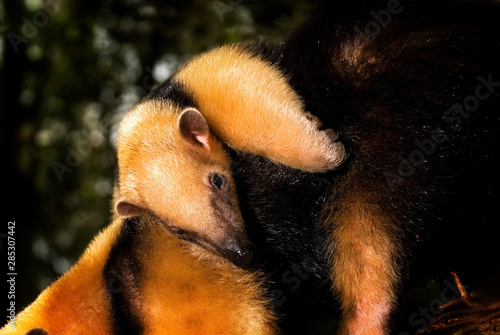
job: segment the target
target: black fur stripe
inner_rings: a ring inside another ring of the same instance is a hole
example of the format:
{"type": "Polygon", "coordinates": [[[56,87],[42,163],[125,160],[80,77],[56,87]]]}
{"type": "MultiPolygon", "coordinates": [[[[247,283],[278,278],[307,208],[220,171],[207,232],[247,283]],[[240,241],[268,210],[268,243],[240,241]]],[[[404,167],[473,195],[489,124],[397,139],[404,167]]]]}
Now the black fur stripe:
{"type": "Polygon", "coordinates": [[[184,86],[176,81],[172,77],[164,83],[152,91],[145,99],[145,101],[154,100],[158,100],[163,101],[168,100],[172,101],[176,103],[182,108],[193,107],[198,108],[194,98],[187,90],[184,86]]]}
{"type": "Polygon", "coordinates": [[[118,335],[143,334],[144,330],[143,324],[138,312],[133,308],[139,304],[137,290],[137,278],[141,271],[140,265],[135,252],[134,245],[135,228],[138,226],[134,219],[126,219],[123,224],[122,229],[109,254],[103,273],[107,294],[110,302],[113,327],[113,333],[118,335]]]}

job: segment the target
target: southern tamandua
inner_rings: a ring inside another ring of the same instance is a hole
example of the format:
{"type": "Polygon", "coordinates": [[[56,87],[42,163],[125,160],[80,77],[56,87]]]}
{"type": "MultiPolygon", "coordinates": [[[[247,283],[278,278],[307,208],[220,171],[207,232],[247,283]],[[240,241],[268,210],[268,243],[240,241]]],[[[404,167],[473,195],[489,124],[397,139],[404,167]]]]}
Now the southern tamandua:
{"type": "MultiPolygon", "coordinates": [[[[247,43],[248,52],[259,55],[288,75],[289,82],[302,98],[308,111],[320,118],[325,126],[338,132],[351,157],[338,171],[324,175],[308,175],[248,154],[234,153],[238,172],[235,176],[243,217],[258,260],[273,277],[277,303],[285,305],[316,279],[314,286],[323,288],[324,272],[329,272],[332,289],[343,313],[339,334],[389,334],[399,320],[401,327],[394,334],[412,334],[417,323],[410,313],[396,316],[402,287],[413,268],[414,258],[426,256],[424,267],[441,260],[435,267],[438,271],[464,269],[479,281],[486,272],[498,268],[498,236],[494,231],[498,218],[500,139],[500,57],[498,20],[500,16],[499,2],[421,1],[328,1],[308,22],[279,44],[247,43]],[[427,243],[435,239],[437,246],[430,249],[427,243]]],[[[300,325],[312,306],[296,304],[297,311],[286,322],[290,334],[311,333],[300,325]]]]}
{"type": "MultiPolygon", "coordinates": [[[[217,49],[204,55],[185,67],[151,94],[146,101],[179,104],[179,111],[185,108],[209,109],[252,110],[256,101],[289,100],[291,95],[278,90],[263,90],[272,97],[262,97],[262,86],[287,87],[287,92],[295,92],[304,109],[319,117],[326,127],[335,129],[350,152],[350,160],[337,171],[329,174],[311,176],[248,154],[235,153],[239,173],[235,174],[244,219],[263,264],[280,264],[272,259],[275,255],[293,264],[304,264],[303,254],[319,247],[304,237],[304,231],[310,236],[321,235],[326,245],[322,255],[301,270],[297,288],[315,271],[320,272],[324,256],[331,279],[331,288],[338,299],[342,311],[341,334],[386,334],[390,332],[392,316],[396,309],[399,291],[416,249],[448,223],[447,233],[465,230],[469,233],[482,231],[470,222],[483,228],[495,220],[495,196],[500,188],[498,173],[500,115],[496,112],[500,103],[499,33],[496,22],[499,16],[498,6],[492,3],[449,1],[346,1],[325,4],[311,20],[280,44],[250,43],[217,49]],[[280,74],[285,85],[275,84],[275,78],[264,71],[252,71],[239,86],[239,67],[254,66],[255,62],[280,74]],[[240,62],[223,55],[232,49],[243,55],[240,62]],[[220,84],[220,73],[229,85],[220,84]]],[[[218,116],[206,114],[209,125],[222,140],[232,143],[222,135],[231,129],[254,129],[269,133],[255,118],[243,126],[228,125],[229,130],[215,125],[218,116]]],[[[274,282],[291,283],[291,277],[277,268],[266,268],[280,276],[274,282]]],[[[277,130],[286,124],[281,121],[272,126],[277,130]]],[[[251,135],[246,143],[252,144],[255,139],[251,135]]],[[[247,150],[251,153],[263,154],[255,149],[247,150]]],[[[491,241],[480,246],[496,245],[491,241]]]]}
{"type": "Polygon", "coordinates": [[[321,121],[306,112],[302,100],[289,84],[285,75],[262,58],[236,45],[220,47],[196,57],[180,68],[167,82],[156,89],[122,119],[118,139],[118,191],[116,197],[116,212],[123,217],[133,217],[149,210],[168,221],[173,229],[181,233],[187,232],[191,239],[239,263],[248,261],[248,245],[231,172],[231,161],[221,141],[235,149],[267,157],[272,161],[310,172],[323,172],[337,168],[344,161],[346,154],[337,134],[330,129],[320,131],[321,121]]]}
{"type": "Polygon", "coordinates": [[[0,335],[102,335],[121,334],[210,335],[230,334],[239,335],[275,335],[275,318],[270,308],[270,303],[265,296],[261,278],[255,273],[241,269],[224,258],[197,245],[180,239],[169,229],[164,221],[147,215],[130,219],[117,218],[94,239],[77,263],[64,275],[39,295],[35,301],[0,330],[0,335]]]}

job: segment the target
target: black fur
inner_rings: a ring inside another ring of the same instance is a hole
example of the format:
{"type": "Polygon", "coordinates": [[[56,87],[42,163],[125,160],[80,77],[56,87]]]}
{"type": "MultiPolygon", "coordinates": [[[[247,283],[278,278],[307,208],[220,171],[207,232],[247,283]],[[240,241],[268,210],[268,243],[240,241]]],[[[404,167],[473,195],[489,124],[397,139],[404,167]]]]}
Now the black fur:
{"type": "Polygon", "coordinates": [[[158,101],[168,100],[172,101],[178,104],[180,108],[184,108],[191,107],[197,108],[197,105],[193,97],[186,89],[182,84],[175,81],[175,80],[171,78],[156,88],[149,94],[144,98],[144,101],[153,100],[160,100],[158,101]]]}
{"type": "Polygon", "coordinates": [[[282,166],[277,166],[265,158],[239,152],[232,152],[234,163],[234,177],[236,181],[240,203],[248,234],[253,245],[255,262],[268,276],[269,291],[277,311],[282,314],[284,327],[293,333],[300,334],[311,333],[312,323],[318,319],[329,318],[336,313],[326,262],[323,250],[326,237],[317,227],[321,209],[328,197],[332,184],[327,176],[305,173],[282,166]]]}
{"type": "MultiPolygon", "coordinates": [[[[332,128],[339,132],[350,153],[349,161],[338,171],[323,175],[312,175],[275,165],[261,158],[234,152],[235,172],[244,218],[263,269],[271,275],[272,291],[284,293],[275,299],[287,316],[285,326],[292,334],[305,332],[295,321],[300,314],[300,322],[324,309],[323,302],[333,306],[321,247],[329,232],[319,231],[320,214],[338,210],[335,200],[343,197],[338,191],[348,180],[367,191],[378,194],[377,205],[390,217],[394,225],[391,229],[406,252],[396,256],[406,274],[417,265],[425,265],[426,271],[458,270],[469,283],[476,285],[496,266],[496,210],[500,187],[498,175],[500,148],[500,57],[498,20],[500,16],[499,6],[489,2],[458,3],[453,1],[399,1],[403,9],[370,37],[359,33],[371,21],[377,22],[371,12],[387,9],[388,1],[346,1],[320,8],[314,17],[282,44],[246,43],[246,49],[274,64],[290,77],[290,83],[304,99],[308,111],[320,117],[326,128],[332,128]],[[468,98],[472,110],[477,99],[480,106],[469,114],[455,107],[468,98]],[[307,275],[286,276],[298,269],[307,275]],[[484,86],[478,91],[487,98],[479,99],[477,95],[479,84],[484,86]],[[348,59],[360,50],[357,60],[348,59]],[[423,261],[415,264],[415,257],[423,261]],[[334,202],[326,203],[329,196],[334,202]]],[[[402,328],[408,316],[402,316],[402,328]]]]}
{"type": "Polygon", "coordinates": [[[138,309],[133,306],[141,301],[134,293],[137,292],[137,282],[141,272],[136,248],[134,248],[140,235],[137,231],[140,226],[140,220],[138,219],[125,219],[120,233],[109,254],[103,273],[104,280],[106,284],[106,291],[110,302],[113,321],[113,334],[142,334],[144,331],[144,326],[140,315],[134,312],[138,309]]]}
{"type": "MultiPolygon", "coordinates": [[[[468,283],[475,285],[494,267],[496,208],[500,187],[498,175],[500,112],[500,57],[498,20],[500,13],[498,6],[490,2],[480,2],[388,0],[384,1],[341,0],[334,2],[325,1],[311,19],[279,45],[263,42],[244,43],[242,47],[273,64],[288,76],[290,83],[303,99],[308,111],[320,117],[325,127],[338,131],[350,154],[349,160],[337,171],[326,174],[310,174],[275,165],[266,159],[233,151],[234,169],[243,214],[256,254],[257,263],[267,274],[276,305],[284,315],[284,328],[291,334],[314,333],[305,322],[317,315],[329,315],[335,309],[324,246],[336,247],[330,237],[335,231],[335,222],[326,229],[320,229],[324,217],[341,209],[342,200],[353,187],[375,195],[373,205],[385,213],[392,223],[388,229],[404,252],[393,256],[401,266],[396,270],[409,277],[425,266],[425,271],[441,273],[457,269],[468,283]],[[396,11],[387,18],[387,6],[395,6],[396,11]],[[476,105],[463,106],[465,100],[476,105]],[[475,109],[469,113],[465,107],[475,109]]],[[[183,107],[196,107],[195,99],[178,83],[170,79],[145,99],[171,100],[183,107]]],[[[401,316],[403,329],[408,316],[401,316]]]]}

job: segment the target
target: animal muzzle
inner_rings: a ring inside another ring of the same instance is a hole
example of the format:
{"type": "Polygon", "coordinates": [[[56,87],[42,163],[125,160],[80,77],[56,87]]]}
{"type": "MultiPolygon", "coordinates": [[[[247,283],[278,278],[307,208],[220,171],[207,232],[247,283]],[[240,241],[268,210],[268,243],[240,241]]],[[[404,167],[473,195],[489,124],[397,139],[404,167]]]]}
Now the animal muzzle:
{"type": "Polygon", "coordinates": [[[204,236],[196,232],[181,229],[174,226],[169,226],[168,228],[172,233],[176,234],[178,238],[195,244],[205,249],[218,254],[222,257],[230,261],[237,266],[244,268],[249,266],[253,258],[249,242],[244,232],[233,229],[228,229],[225,234],[218,239],[214,240],[207,236],[204,236]]]}
{"type": "Polygon", "coordinates": [[[250,243],[244,229],[236,226],[226,226],[223,234],[217,236],[214,245],[220,255],[240,267],[245,268],[249,266],[253,258],[250,243]]]}
{"type": "Polygon", "coordinates": [[[245,243],[234,243],[227,246],[227,248],[221,249],[220,248],[219,252],[222,256],[230,261],[234,264],[239,267],[246,268],[251,264],[253,257],[249,244],[245,239],[245,243]]]}

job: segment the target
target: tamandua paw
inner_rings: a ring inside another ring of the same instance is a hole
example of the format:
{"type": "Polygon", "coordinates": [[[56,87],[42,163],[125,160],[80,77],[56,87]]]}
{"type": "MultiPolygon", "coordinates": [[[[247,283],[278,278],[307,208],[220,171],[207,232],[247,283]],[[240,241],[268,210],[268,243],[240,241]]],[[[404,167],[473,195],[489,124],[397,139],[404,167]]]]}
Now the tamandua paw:
{"type": "Polygon", "coordinates": [[[320,118],[306,111],[305,115],[306,117],[316,128],[318,130],[325,133],[328,138],[330,138],[331,142],[336,142],[339,138],[339,134],[332,129],[323,129],[323,124],[320,118]]]}
{"type": "Polygon", "coordinates": [[[325,135],[329,138],[332,143],[333,144],[338,141],[339,137],[339,134],[332,129],[326,129],[324,130],[320,130],[320,131],[325,133],[325,135]]]}
{"type": "Polygon", "coordinates": [[[313,135],[307,140],[302,142],[301,159],[304,165],[304,170],[312,172],[325,172],[333,170],[342,164],[345,160],[347,156],[345,148],[342,142],[339,141],[339,134],[332,129],[322,129],[323,124],[320,118],[310,113],[305,113],[304,115],[309,122],[310,132],[313,135]]]}
{"type": "Polygon", "coordinates": [[[317,129],[321,130],[323,126],[323,124],[320,118],[314,115],[309,112],[307,112],[306,111],[305,116],[308,120],[312,122],[312,123],[317,129]]]}
{"type": "Polygon", "coordinates": [[[347,156],[345,148],[343,143],[339,141],[339,134],[332,129],[327,129],[325,130],[320,130],[319,133],[323,139],[321,143],[323,147],[319,155],[319,161],[323,166],[325,171],[333,170],[337,168],[346,160],[347,156]]]}

